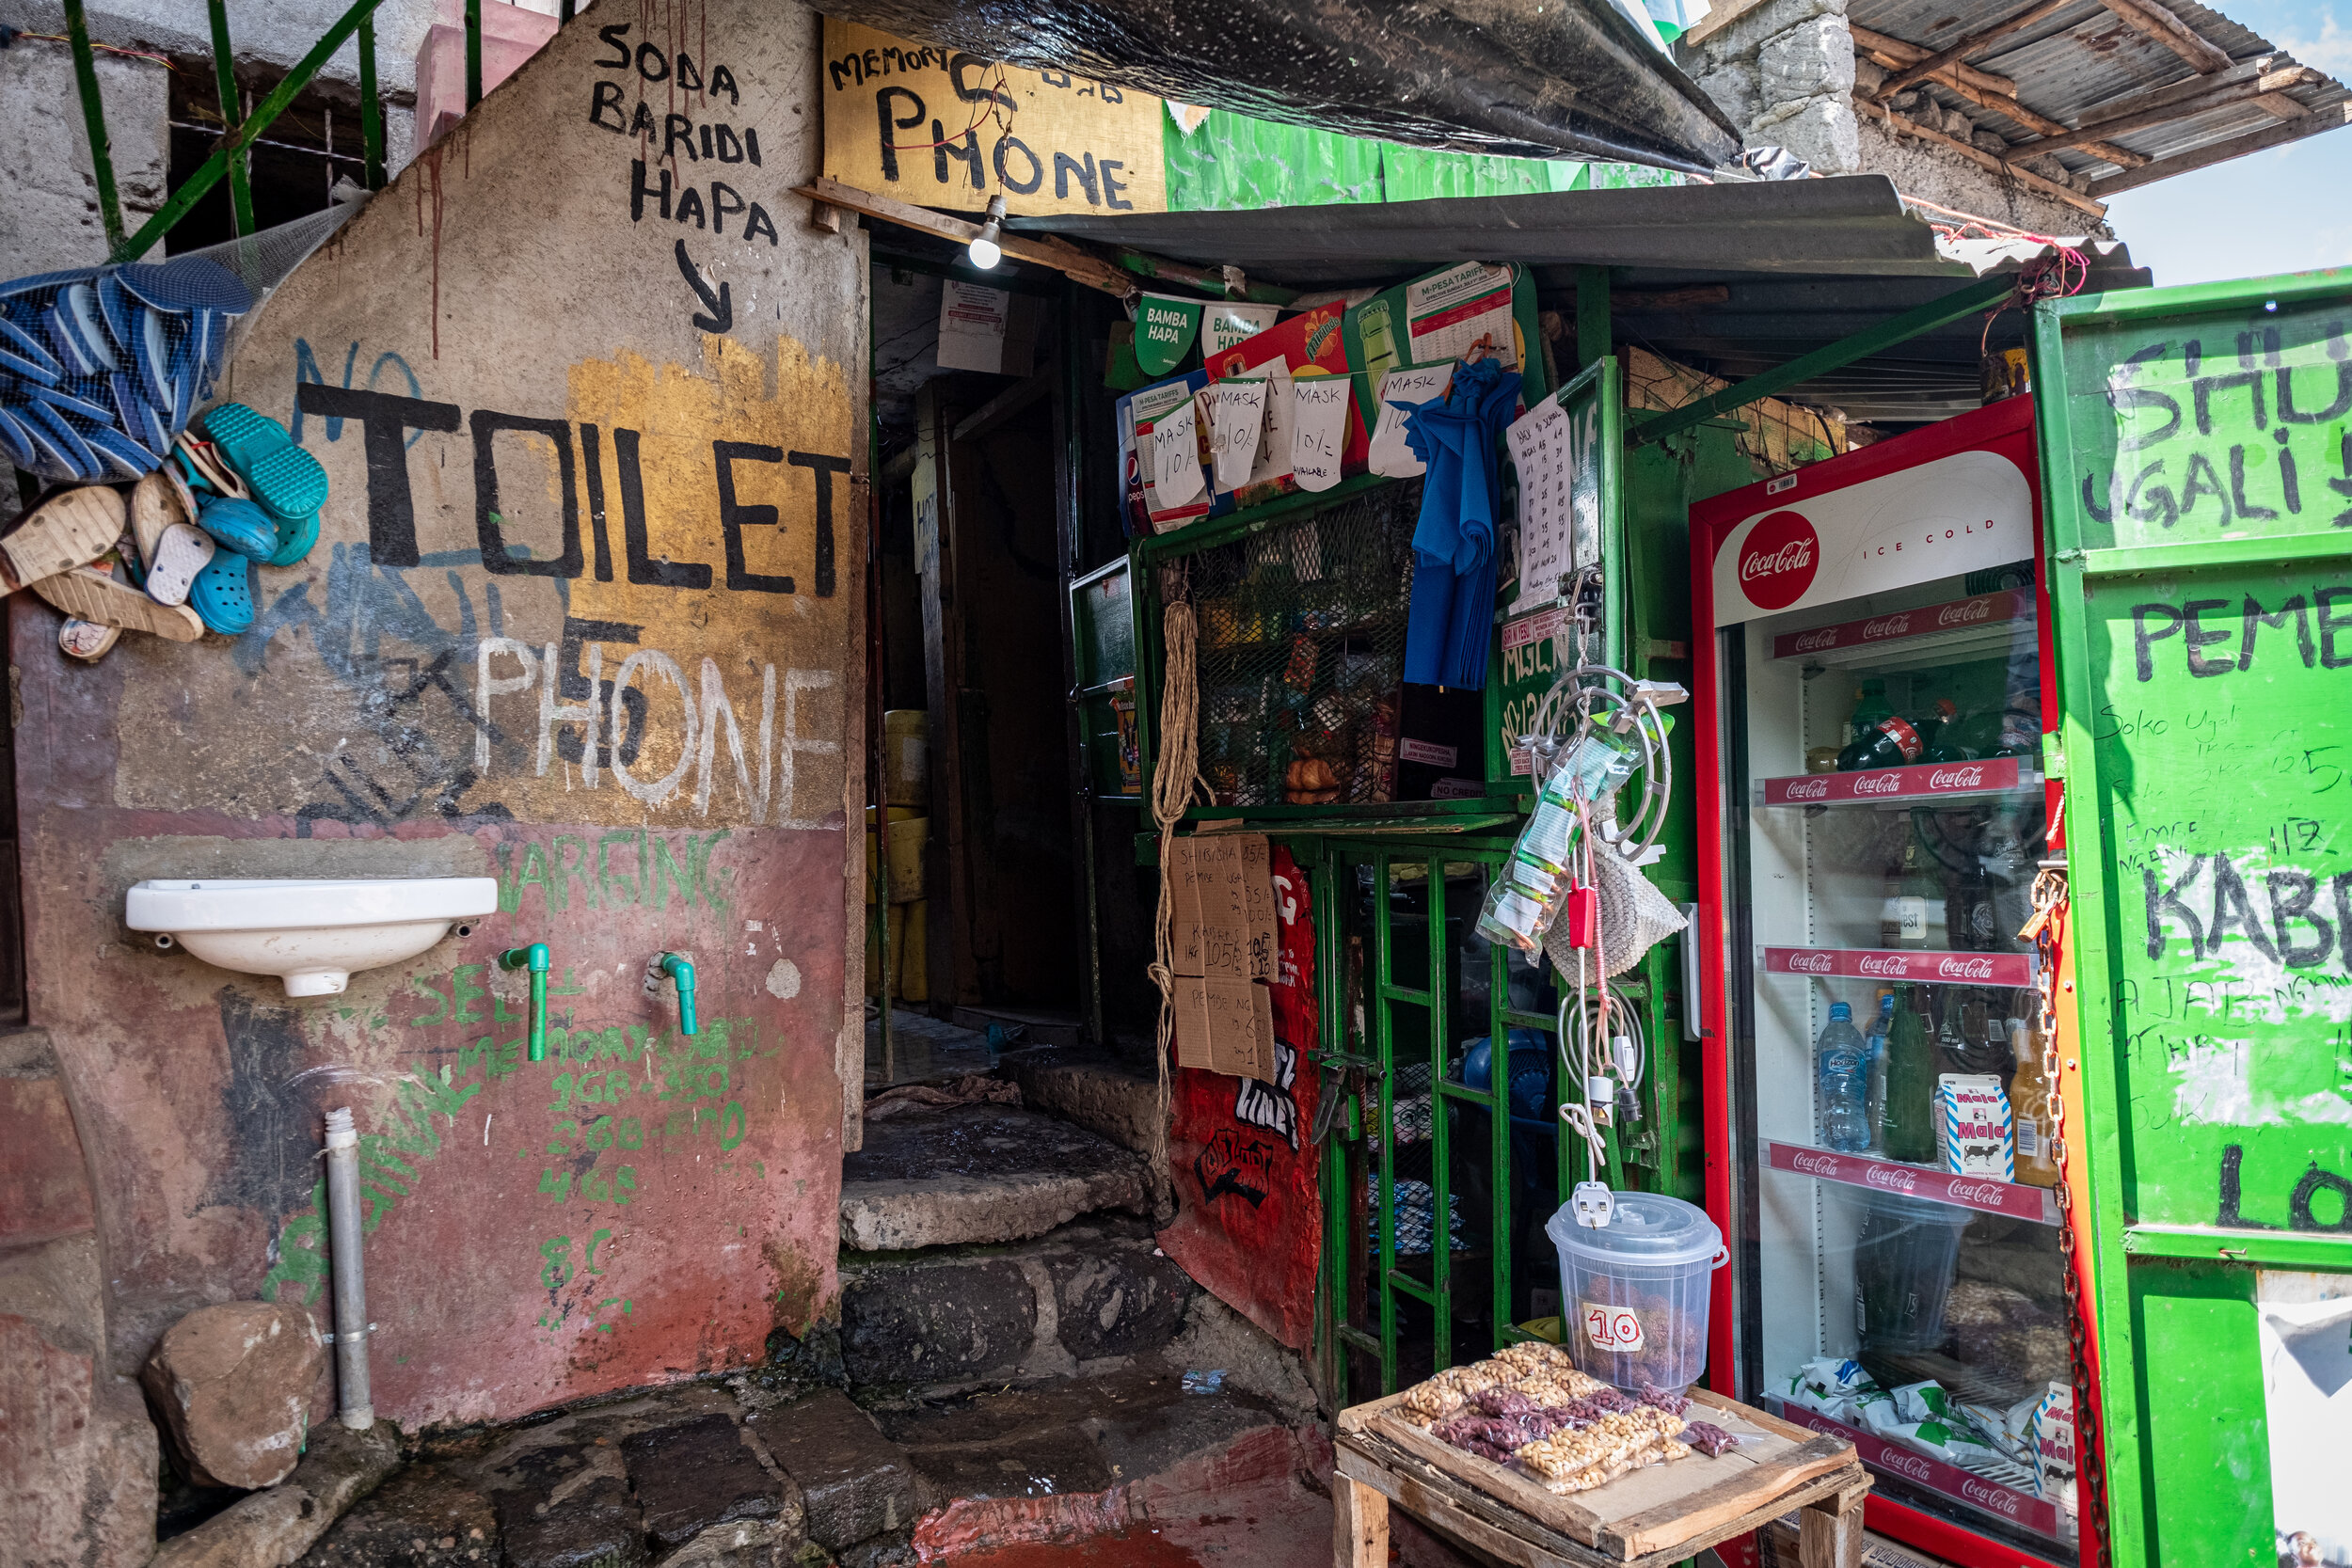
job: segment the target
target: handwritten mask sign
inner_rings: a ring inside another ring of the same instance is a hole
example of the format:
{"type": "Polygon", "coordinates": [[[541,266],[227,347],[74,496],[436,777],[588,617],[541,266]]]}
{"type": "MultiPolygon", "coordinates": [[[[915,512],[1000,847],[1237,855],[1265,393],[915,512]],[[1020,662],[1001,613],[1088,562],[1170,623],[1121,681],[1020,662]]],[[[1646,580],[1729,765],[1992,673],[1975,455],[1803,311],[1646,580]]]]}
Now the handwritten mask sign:
{"type": "Polygon", "coordinates": [[[1030,70],[908,41],[857,24],[826,17],[820,73],[823,172],[848,184],[935,208],[977,213],[999,194],[1014,214],[1166,211],[1161,99],[1053,70],[1030,70]]]}
{"type": "Polygon", "coordinates": [[[1175,1009],[1178,1067],[1200,1069],[1271,1084],[1275,1079],[1276,1047],[1270,989],[1255,982],[1219,977],[1179,977],[1175,981],[1175,1009]]]}
{"type": "Polygon", "coordinates": [[[1412,451],[1406,440],[1405,408],[1443,397],[1450,387],[1454,362],[1450,360],[1442,365],[1388,372],[1381,384],[1377,422],[1370,451],[1369,468],[1373,473],[1391,478],[1417,478],[1425,472],[1425,465],[1412,451]]]}
{"type": "Polygon", "coordinates": [[[1293,381],[1295,420],[1292,440],[1292,470],[1300,487],[1311,493],[1330,489],[1341,478],[1343,448],[1347,434],[1353,379],[1349,376],[1300,378],[1293,381]]]}
{"type": "Polygon", "coordinates": [[[1574,568],[1575,512],[1573,487],[1575,463],[1570,414],[1556,400],[1545,398],[1509,427],[1505,435],[1518,477],[1520,552],[1517,610],[1549,603],[1558,594],[1560,578],[1574,568]]]}
{"type": "Polygon", "coordinates": [[[1136,357],[1145,373],[1156,379],[1172,372],[1190,354],[1200,325],[1204,302],[1147,293],[1140,298],[1134,341],[1136,357]]]}
{"type": "Polygon", "coordinates": [[[1203,476],[1199,455],[1198,400],[1190,397],[1158,420],[1151,434],[1151,469],[1154,510],[1184,505],[1199,497],[1203,487],[1203,476]]]}
{"type": "Polygon", "coordinates": [[[1212,408],[1212,452],[1216,486],[1221,491],[1232,491],[1248,483],[1258,461],[1267,404],[1268,384],[1261,379],[1220,383],[1202,393],[1212,408]]]}
{"type": "Polygon", "coordinates": [[[1210,304],[1201,323],[1203,356],[1219,354],[1275,325],[1279,316],[1279,306],[1237,304],[1210,304]]]}

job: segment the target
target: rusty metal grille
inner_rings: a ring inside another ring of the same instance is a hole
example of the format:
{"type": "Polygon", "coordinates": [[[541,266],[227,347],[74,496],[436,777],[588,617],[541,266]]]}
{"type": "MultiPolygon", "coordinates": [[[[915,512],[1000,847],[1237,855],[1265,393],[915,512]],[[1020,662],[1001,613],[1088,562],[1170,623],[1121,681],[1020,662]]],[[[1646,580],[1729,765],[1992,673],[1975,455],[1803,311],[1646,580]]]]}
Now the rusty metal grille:
{"type": "Polygon", "coordinates": [[[1202,550],[1187,562],[1199,629],[1197,651],[1200,764],[1220,806],[1381,802],[1393,798],[1398,705],[1412,569],[1410,541],[1420,508],[1421,482],[1385,483],[1324,510],[1283,520],[1250,537],[1202,550]]]}

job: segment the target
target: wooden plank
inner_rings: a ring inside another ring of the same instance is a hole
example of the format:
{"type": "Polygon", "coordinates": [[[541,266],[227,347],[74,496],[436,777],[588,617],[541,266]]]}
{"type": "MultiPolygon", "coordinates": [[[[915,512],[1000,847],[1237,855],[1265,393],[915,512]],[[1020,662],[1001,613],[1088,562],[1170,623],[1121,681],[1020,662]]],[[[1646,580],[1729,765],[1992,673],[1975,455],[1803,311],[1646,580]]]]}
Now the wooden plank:
{"type": "Polygon", "coordinates": [[[2007,157],[2031,156],[2176,121],[2318,80],[2318,73],[2299,65],[2258,76],[2251,81],[2216,88],[2180,102],[2103,119],[2076,129],[2010,145],[2007,157]]]}
{"type": "Polygon", "coordinates": [[[1763,4],[1766,0],[1724,0],[1710,8],[1707,15],[1695,25],[1684,33],[1677,42],[1687,45],[1699,44],[1763,4]]]}
{"type": "Polygon", "coordinates": [[[1701,1386],[1692,1386],[1685,1391],[1692,1402],[1740,1418],[1762,1430],[1785,1437],[1800,1447],[1820,1434],[1814,1430],[1778,1418],[1760,1408],[1748,1405],[1701,1386]]]}
{"type": "Polygon", "coordinates": [[[1861,1568],[1864,1533],[1864,1512],[1860,1497],[1850,1499],[1841,1495],[1807,1505],[1799,1513],[1799,1560],[1802,1568],[1861,1568]]]}
{"type": "Polygon", "coordinates": [[[2094,182],[2091,194],[2101,198],[2138,187],[2171,176],[2213,166],[2352,124],[2352,102],[2332,105],[2296,120],[2282,122],[2237,137],[2201,147],[2094,182]]]}
{"type": "Polygon", "coordinates": [[[1561,1495],[1554,1494],[1524,1475],[1447,1444],[1422,1430],[1386,1415],[1373,1422],[1371,1430],[1421,1461],[1541,1522],[1573,1541],[1587,1545],[1598,1544],[1602,1521],[1597,1513],[1561,1495]]]}
{"type": "Polygon", "coordinates": [[[1963,38],[1954,44],[1888,77],[1871,96],[1875,102],[1883,103],[1897,91],[1927,77],[1945,66],[1955,64],[1991,43],[2042,20],[2072,4],[2074,0],[2039,0],[1988,27],[1963,38]]]}
{"type": "Polygon", "coordinates": [[[1921,125],[1882,105],[1878,111],[1886,126],[1912,136],[1945,146],[1992,171],[2103,219],[2106,211],[2102,204],[2066,186],[2026,169],[1963,141],[1921,125]]]}
{"type": "Polygon", "coordinates": [[[2170,49],[2193,69],[2203,74],[2227,70],[2232,63],[2229,55],[2195,32],[2186,23],[2156,0],[2100,0],[2106,8],[2136,30],[2170,49]]]}
{"type": "MultiPolygon", "coordinates": [[[[828,176],[819,176],[793,193],[814,202],[825,203],[964,245],[979,232],[980,225],[846,184],[828,176]]],[[[1122,298],[1136,289],[1134,278],[1113,263],[1053,236],[1023,237],[1002,230],[998,242],[1005,256],[1061,271],[1078,282],[1122,298]]]]}
{"type": "Polygon", "coordinates": [[[1333,1568],[1388,1568],[1390,1544],[1389,1499],[1375,1488],[1342,1475],[1335,1475],[1332,1490],[1333,1513],[1333,1568]]]}
{"type": "MultiPolygon", "coordinates": [[[[1335,1445],[1335,1454],[1353,1454],[1359,1463],[1384,1476],[1411,1479],[1430,1495],[1442,1497],[1457,1510],[1481,1519],[1487,1527],[1521,1540],[1563,1561],[1586,1562],[1599,1561],[1587,1547],[1475,1486],[1463,1482],[1407,1452],[1376,1433],[1370,1431],[1341,1438],[1335,1445]]],[[[1375,1481],[1394,1501],[1404,1502],[1403,1493],[1375,1481]]],[[[1370,1480],[1370,1474],[1351,1471],[1359,1480],[1370,1480]]]]}
{"type": "Polygon", "coordinates": [[[1690,1543],[1820,1477],[1838,1471],[1856,1462],[1852,1444],[1823,1435],[1773,1461],[1758,1465],[1748,1475],[1728,1477],[1705,1490],[1613,1525],[1604,1531],[1604,1546],[1613,1535],[1621,1545],[1620,1555],[1629,1559],[1673,1547],[1691,1551],[1690,1543]]]}
{"type": "MultiPolygon", "coordinates": [[[[1961,97],[2043,134],[2062,133],[2068,128],[2020,102],[2012,81],[1957,64],[1940,69],[1930,78],[1961,97]]],[[[1894,70],[1926,59],[1931,52],[1920,46],[1857,25],[1851,27],[1857,44],[1885,69],[1894,70]]],[[[2118,145],[2102,142],[2083,144],[2082,150],[2122,168],[2136,167],[2149,161],[2147,156],[2118,145]]]]}
{"type": "MultiPolygon", "coordinates": [[[[1386,1467],[1350,1448],[1335,1449],[1335,1500],[1342,1487],[1376,1493],[1412,1515],[1518,1568],[1581,1568],[1570,1559],[1545,1549],[1521,1536],[1464,1510],[1442,1493],[1411,1475],[1386,1467]]],[[[1343,1560],[1335,1559],[1335,1568],[1346,1568],[1343,1560]]]]}

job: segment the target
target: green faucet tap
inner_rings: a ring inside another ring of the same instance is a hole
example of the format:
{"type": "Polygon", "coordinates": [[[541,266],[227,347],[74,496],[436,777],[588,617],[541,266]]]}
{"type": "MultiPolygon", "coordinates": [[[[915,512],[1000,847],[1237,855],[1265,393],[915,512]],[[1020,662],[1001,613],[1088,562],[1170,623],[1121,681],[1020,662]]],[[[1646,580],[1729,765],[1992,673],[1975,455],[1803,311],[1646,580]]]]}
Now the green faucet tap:
{"type": "Polygon", "coordinates": [[[695,973],[691,959],[673,952],[665,952],[660,956],[657,968],[675,981],[679,1009],[679,1028],[682,1036],[695,1037],[699,1033],[695,1006],[695,973]]]}
{"type": "Polygon", "coordinates": [[[527,946],[508,949],[501,954],[498,961],[501,967],[510,971],[528,968],[530,975],[531,1007],[528,1036],[528,1059],[535,1063],[546,1058],[547,1001],[550,958],[548,947],[544,942],[533,942],[527,946]]]}

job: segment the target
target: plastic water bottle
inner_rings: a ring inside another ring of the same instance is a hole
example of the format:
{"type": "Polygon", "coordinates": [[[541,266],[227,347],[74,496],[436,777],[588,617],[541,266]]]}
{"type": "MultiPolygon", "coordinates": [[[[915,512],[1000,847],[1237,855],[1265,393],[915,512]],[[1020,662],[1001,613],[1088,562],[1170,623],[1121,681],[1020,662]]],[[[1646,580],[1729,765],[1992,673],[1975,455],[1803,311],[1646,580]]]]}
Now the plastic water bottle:
{"type": "Polygon", "coordinates": [[[1885,1094],[1886,1049],[1894,1009],[1894,994],[1891,989],[1882,989],[1879,993],[1876,1016],[1865,1041],[1867,1118],[1871,1147],[1880,1144],[1885,1094]]]}
{"type": "Polygon", "coordinates": [[[1838,1001],[1831,1005],[1830,1019],[1817,1041],[1816,1052],[1819,1122],[1824,1146],[1835,1152],[1863,1153],[1871,1143],[1867,1091],[1867,1066],[1864,1040],[1851,1022],[1851,1005],[1838,1001]]]}

